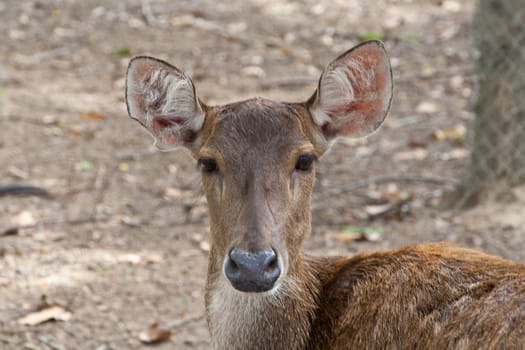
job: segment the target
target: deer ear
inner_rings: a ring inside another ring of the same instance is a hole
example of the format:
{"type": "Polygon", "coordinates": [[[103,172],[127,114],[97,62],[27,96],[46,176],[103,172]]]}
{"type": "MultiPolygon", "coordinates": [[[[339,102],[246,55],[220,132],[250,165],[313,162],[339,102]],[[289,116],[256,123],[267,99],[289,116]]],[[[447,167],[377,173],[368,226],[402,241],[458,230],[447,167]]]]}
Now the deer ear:
{"type": "Polygon", "coordinates": [[[197,98],[193,83],[190,78],[177,68],[157,59],[149,57],[134,57],[129,64],[126,79],[126,101],[129,116],[136,120],[150,132],[155,139],[155,143],[159,149],[167,150],[182,145],[191,147],[204,123],[205,115],[197,98]]]}
{"type": "Polygon", "coordinates": [[[327,140],[337,137],[363,137],[377,129],[383,122],[390,108],[392,98],[393,86],[392,74],[388,56],[382,43],[378,41],[370,41],[361,44],[348,51],[327,66],[321,76],[317,91],[308,102],[310,112],[315,123],[321,128],[322,132],[327,140]]]}

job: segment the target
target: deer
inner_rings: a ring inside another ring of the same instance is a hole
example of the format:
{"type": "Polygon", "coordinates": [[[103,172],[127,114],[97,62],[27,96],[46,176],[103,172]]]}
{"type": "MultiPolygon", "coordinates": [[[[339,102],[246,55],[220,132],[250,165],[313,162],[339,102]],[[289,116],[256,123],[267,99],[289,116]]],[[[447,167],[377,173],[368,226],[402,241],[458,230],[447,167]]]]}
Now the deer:
{"type": "Polygon", "coordinates": [[[393,77],[388,55],[381,41],[368,41],[354,47],[331,62],[322,73],[316,90],[306,102],[294,103],[282,102],[259,97],[218,106],[208,106],[198,97],[193,81],[181,70],[159,59],[143,56],[131,58],[126,75],[126,101],[129,116],[143,126],[153,137],[160,150],[187,149],[198,164],[209,211],[210,245],[205,292],[206,317],[213,348],[233,350],[410,349],[525,349],[525,264],[442,242],[406,246],[393,250],[357,254],[350,257],[316,257],[302,251],[301,246],[311,231],[311,198],[318,161],[338,138],[363,138],[379,128],[389,112],[393,94],[393,77]]]}

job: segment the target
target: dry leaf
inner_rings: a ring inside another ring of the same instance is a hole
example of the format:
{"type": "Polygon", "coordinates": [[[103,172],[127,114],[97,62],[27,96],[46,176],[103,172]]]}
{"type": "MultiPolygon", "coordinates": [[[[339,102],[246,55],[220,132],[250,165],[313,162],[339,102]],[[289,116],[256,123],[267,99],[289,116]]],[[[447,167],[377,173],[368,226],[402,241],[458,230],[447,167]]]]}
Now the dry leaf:
{"type": "Polygon", "coordinates": [[[258,66],[248,66],[241,69],[241,74],[251,77],[264,78],[266,75],[265,70],[258,66]]]}
{"type": "Polygon", "coordinates": [[[59,305],[47,305],[37,311],[31,313],[19,319],[18,322],[20,325],[31,326],[42,324],[42,323],[54,320],[55,321],[67,321],[72,317],[72,313],[64,307],[59,305]]]}
{"type": "Polygon", "coordinates": [[[7,169],[7,174],[17,179],[25,180],[29,178],[29,176],[28,172],[17,167],[13,166],[9,166],[7,169]]]}
{"type": "Polygon", "coordinates": [[[413,138],[409,140],[408,145],[412,148],[425,148],[427,147],[427,143],[425,141],[418,139],[413,139],[413,138]]]}
{"type": "Polygon", "coordinates": [[[98,113],[82,113],[81,116],[81,118],[85,120],[96,121],[104,120],[107,118],[103,115],[98,113]]]}
{"type": "Polygon", "coordinates": [[[336,240],[343,243],[346,243],[361,239],[362,238],[362,234],[361,233],[351,232],[331,232],[326,235],[326,238],[336,240]]]}
{"type": "Polygon", "coordinates": [[[11,281],[6,278],[4,278],[0,277],[0,288],[3,287],[5,287],[9,285],[11,281]]]}
{"type": "Polygon", "coordinates": [[[199,233],[193,233],[191,236],[192,241],[193,241],[197,243],[199,243],[205,239],[203,234],[199,233]]]}
{"type": "Polygon", "coordinates": [[[139,335],[139,339],[142,343],[149,344],[153,344],[162,342],[168,340],[171,336],[171,331],[165,329],[156,322],[154,322],[149,326],[147,331],[141,332],[139,335]]]}
{"type": "Polygon", "coordinates": [[[396,203],[386,203],[388,204],[380,205],[366,205],[364,209],[366,213],[369,217],[375,217],[383,215],[388,212],[392,210],[396,205],[396,203]]]}
{"type": "Polygon", "coordinates": [[[457,1],[447,0],[446,0],[442,2],[442,8],[446,11],[456,13],[460,11],[461,11],[462,7],[461,3],[457,1]]]}
{"type": "Polygon", "coordinates": [[[152,264],[161,263],[163,260],[162,256],[158,254],[150,253],[152,254],[147,254],[139,255],[141,254],[127,253],[129,254],[124,254],[118,257],[117,261],[124,263],[129,263],[133,265],[142,264],[152,264]]]}
{"type": "Polygon", "coordinates": [[[26,210],[21,212],[16,216],[12,219],[12,221],[13,225],[25,227],[23,226],[31,226],[36,224],[36,221],[34,217],[31,212],[26,210]]]}
{"type": "Polygon", "coordinates": [[[419,103],[417,107],[416,106],[416,111],[419,113],[431,114],[437,112],[439,109],[438,105],[432,102],[428,101],[424,101],[420,103],[419,103]]]}
{"type": "Polygon", "coordinates": [[[425,159],[428,155],[428,151],[422,148],[414,148],[414,149],[407,151],[398,152],[394,154],[393,159],[396,161],[417,160],[421,160],[425,159]]]}
{"type": "Polygon", "coordinates": [[[179,199],[185,197],[187,197],[193,194],[193,191],[181,189],[180,188],[168,187],[170,188],[166,188],[164,192],[164,196],[169,199],[179,199]]]}
{"type": "Polygon", "coordinates": [[[199,248],[204,252],[209,252],[211,248],[210,243],[209,243],[206,241],[201,241],[199,244],[199,248]]]}
{"type": "Polygon", "coordinates": [[[389,201],[396,201],[409,198],[409,194],[405,192],[401,192],[399,188],[396,184],[392,183],[388,184],[386,189],[380,193],[381,199],[389,201]]]}
{"type": "Polygon", "coordinates": [[[465,126],[461,124],[459,124],[443,129],[437,130],[433,133],[433,137],[438,141],[450,140],[451,141],[463,141],[466,137],[467,130],[465,126]]]}
{"type": "Polygon", "coordinates": [[[57,116],[51,115],[44,115],[41,119],[42,123],[45,125],[57,125],[59,124],[59,120],[57,116]]]}
{"type": "Polygon", "coordinates": [[[468,157],[470,153],[467,149],[457,148],[458,149],[454,149],[449,152],[442,153],[438,155],[438,158],[443,161],[456,160],[464,159],[468,157]]]}
{"type": "Polygon", "coordinates": [[[121,223],[127,226],[134,227],[138,227],[141,225],[141,221],[140,218],[128,216],[123,216],[121,219],[121,223]]]}
{"type": "Polygon", "coordinates": [[[374,242],[380,240],[383,232],[383,230],[379,228],[367,227],[347,226],[343,226],[339,232],[330,232],[325,236],[328,238],[337,240],[343,243],[346,243],[354,241],[369,241],[374,242]]]}
{"type": "Polygon", "coordinates": [[[133,265],[137,265],[138,264],[142,261],[142,257],[141,256],[137,254],[129,253],[130,254],[125,254],[121,256],[119,256],[118,261],[121,262],[125,263],[129,263],[133,265]]]}

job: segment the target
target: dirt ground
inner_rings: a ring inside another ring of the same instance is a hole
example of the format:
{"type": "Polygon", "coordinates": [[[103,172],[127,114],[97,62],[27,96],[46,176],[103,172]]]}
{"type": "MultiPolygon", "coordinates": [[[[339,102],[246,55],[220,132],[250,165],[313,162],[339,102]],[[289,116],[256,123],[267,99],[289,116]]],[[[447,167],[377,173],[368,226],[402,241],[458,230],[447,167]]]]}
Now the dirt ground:
{"type": "Polygon", "coordinates": [[[208,0],[182,1],[143,1],[5,0],[0,3],[0,185],[24,183],[45,187],[54,197],[0,196],[0,349],[97,349],[146,349],[137,336],[155,321],[172,332],[171,338],[154,349],[209,349],[209,339],[204,318],[203,295],[208,247],[206,207],[195,162],[183,151],[161,153],[152,148],[152,139],[127,117],[124,101],[124,75],[130,56],[143,53],[165,59],[192,74],[200,97],[209,104],[230,102],[256,95],[283,100],[305,100],[314,90],[322,68],[339,54],[364,39],[381,35],[391,56],[396,83],[394,107],[383,128],[366,140],[340,142],[322,159],[313,201],[314,227],[305,249],[316,254],[352,254],[356,251],[386,249],[409,243],[446,240],[525,262],[525,188],[517,188],[515,202],[498,203],[490,198],[468,213],[436,210],[442,197],[461,177],[468,155],[463,137],[435,138],[436,131],[462,130],[474,118],[469,111],[475,88],[472,16],[474,1],[394,0],[367,1],[345,0],[290,1],[258,0],[219,2],[208,0]],[[42,305],[43,301],[58,306],[66,320],[26,326],[19,321],[42,305]],[[364,239],[355,239],[353,225],[368,233],[364,239]]]}

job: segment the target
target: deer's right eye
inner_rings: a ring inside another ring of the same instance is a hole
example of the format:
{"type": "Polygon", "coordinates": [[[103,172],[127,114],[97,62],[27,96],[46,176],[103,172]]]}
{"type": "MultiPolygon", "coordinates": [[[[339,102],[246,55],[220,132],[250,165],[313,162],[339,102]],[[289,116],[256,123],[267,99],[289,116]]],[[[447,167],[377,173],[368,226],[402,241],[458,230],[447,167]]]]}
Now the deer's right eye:
{"type": "Polygon", "coordinates": [[[203,173],[214,173],[218,171],[219,169],[217,164],[215,160],[211,158],[202,158],[198,160],[198,165],[203,173]]]}
{"type": "Polygon", "coordinates": [[[299,156],[296,162],[295,167],[296,170],[304,171],[308,171],[312,169],[312,166],[316,158],[312,155],[306,154],[304,154],[299,156]]]}

